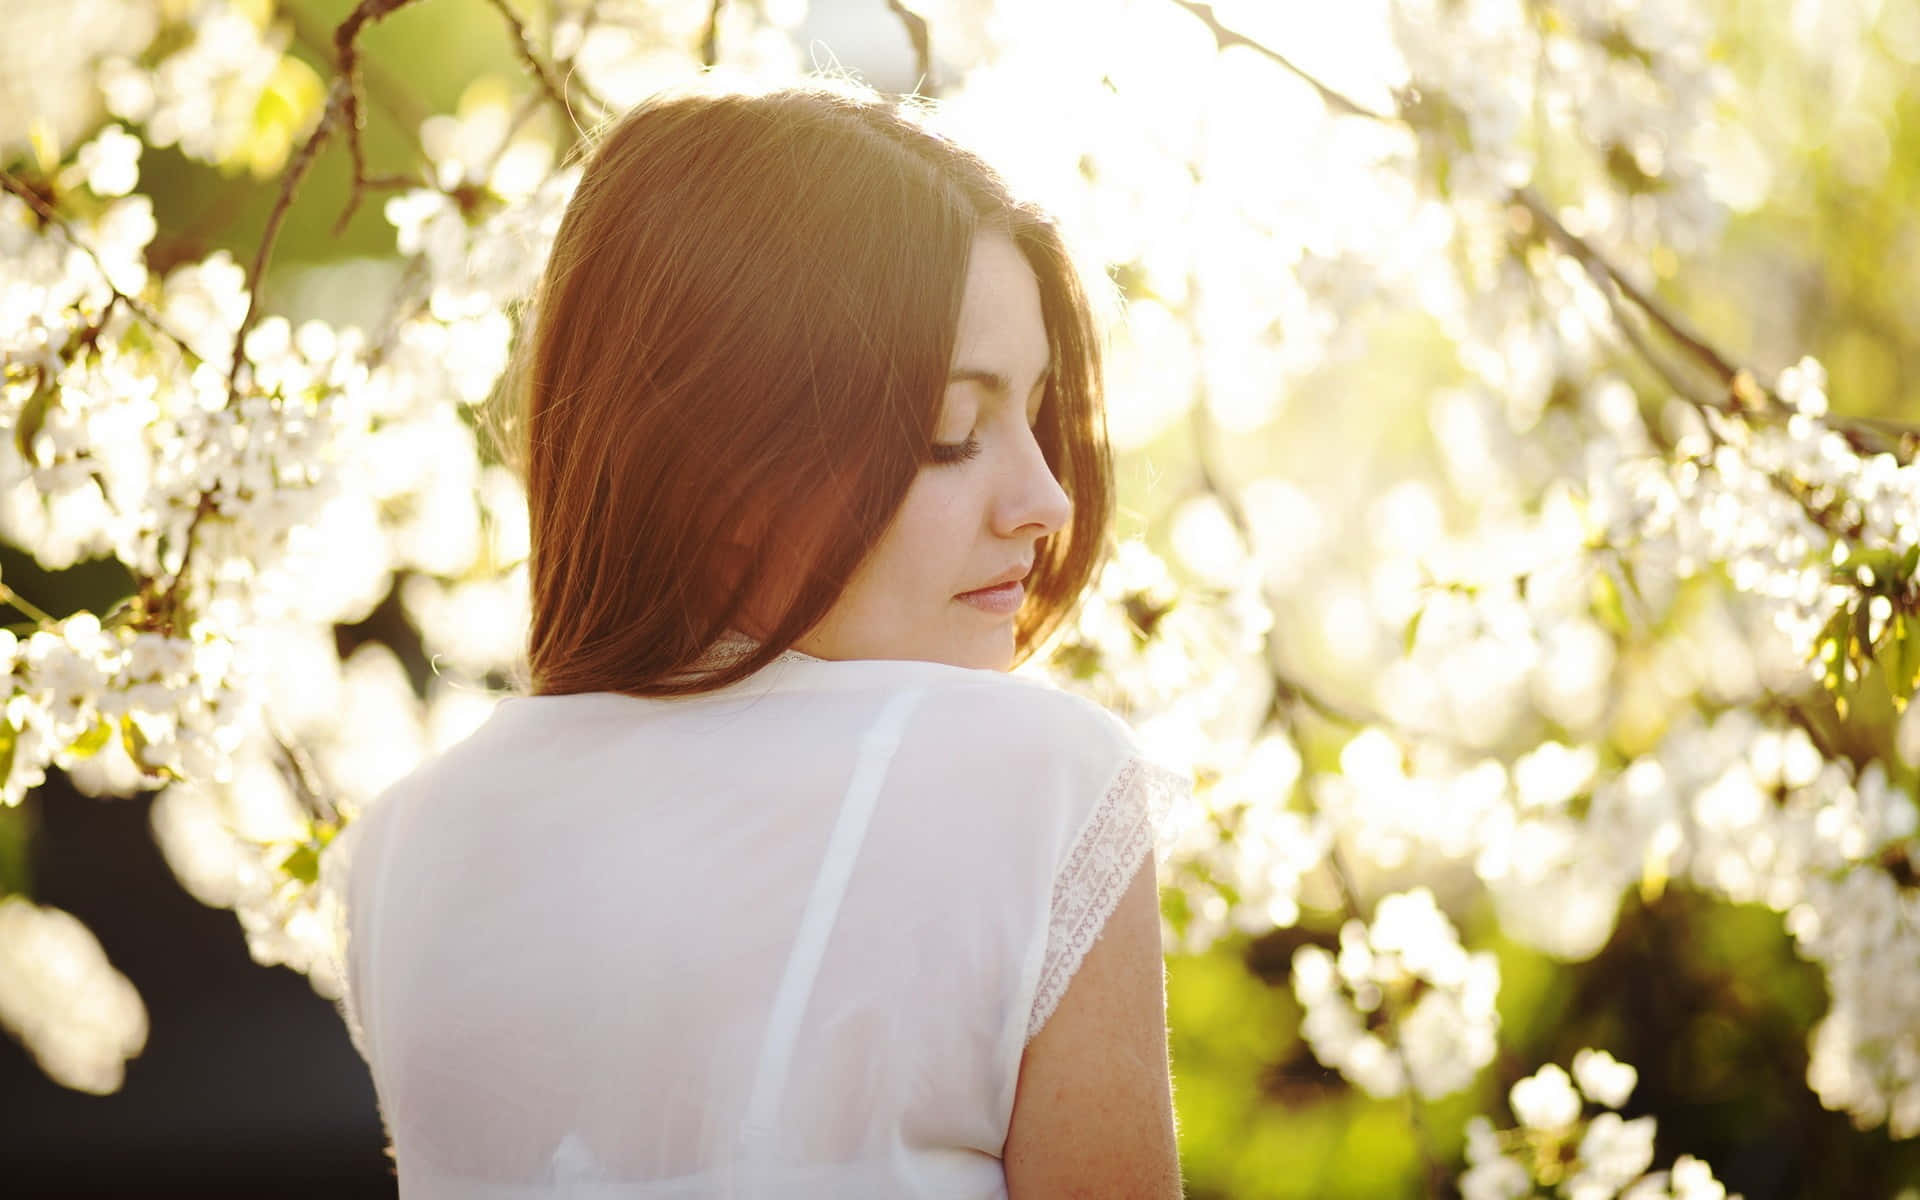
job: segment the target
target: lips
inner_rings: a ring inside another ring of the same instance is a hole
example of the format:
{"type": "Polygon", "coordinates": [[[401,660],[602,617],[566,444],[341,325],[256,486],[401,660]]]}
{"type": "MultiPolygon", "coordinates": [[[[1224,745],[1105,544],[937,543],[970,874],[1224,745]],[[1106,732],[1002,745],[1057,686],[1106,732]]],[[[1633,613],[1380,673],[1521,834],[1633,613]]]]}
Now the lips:
{"type": "Polygon", "coordinates": [[[1024,581],[1031,572],[1032,564],[1028,563],[1009,570],[981,586],[960,595],[972,595],[988,591],[1006,584],[1024,581]]]}
{"type": "Polygon", "coordinates": [[[957,600],[1000,618],[1011,616],[1019,610],[1025,599],[1025,589],[1020,581],[1016,580],[987,588],[960,594],[957,600]]]}

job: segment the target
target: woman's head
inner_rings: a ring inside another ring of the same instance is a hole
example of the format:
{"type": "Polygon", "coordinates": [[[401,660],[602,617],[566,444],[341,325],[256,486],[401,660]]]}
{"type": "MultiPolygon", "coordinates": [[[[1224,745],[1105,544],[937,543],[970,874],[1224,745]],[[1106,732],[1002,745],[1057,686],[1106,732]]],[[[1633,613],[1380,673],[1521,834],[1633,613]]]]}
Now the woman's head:
{"type": "Polygon", "coordinates": [[[599,131],[556,239],[510,374],[513,429],[503,440],[528,484],[533,614],[528,657],[535,692],[619,691],[663,695],[723,686],[791,647],[825,658],[914,658],[1002,670],[1028,656],[1073,608],[1102,557],[1111,505],[1096,333],[1081,284],[1050,220],[1010,196],[1000,178],[975,156],[925,128],[910,109],[854,86],[834,83],[760,94],[684,89],[645,102],[599,131]],[[707,677],[681,674],[730,626],[763,640],[759,653],[707,677]],[[958,597],[1030,562],[1024,604],[1008,617],[958,597]]]}

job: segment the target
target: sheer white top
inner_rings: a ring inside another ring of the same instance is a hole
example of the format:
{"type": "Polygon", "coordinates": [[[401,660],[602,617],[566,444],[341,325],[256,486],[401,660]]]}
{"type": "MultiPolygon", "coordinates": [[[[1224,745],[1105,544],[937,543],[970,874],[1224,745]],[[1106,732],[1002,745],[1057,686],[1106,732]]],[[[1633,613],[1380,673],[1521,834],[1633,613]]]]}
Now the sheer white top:
{"type": "Polygon", "coordinates": [[[407,1200],[447,1197],[1005,1197],[1002,1155],[1023,1049],[1049,1017],[1129,882],[1167,841],[1157,834],[1191,783],[1141,756],[1126,724],[1096,704],[1029,678],[923,662],[821,660],[790,652],[742,683],[697,697],[656,700],[606,693],[508,698],[473,734],[395,783],[333,847],[347,883],[344,1017],[369,1066],[407,1200]]]}

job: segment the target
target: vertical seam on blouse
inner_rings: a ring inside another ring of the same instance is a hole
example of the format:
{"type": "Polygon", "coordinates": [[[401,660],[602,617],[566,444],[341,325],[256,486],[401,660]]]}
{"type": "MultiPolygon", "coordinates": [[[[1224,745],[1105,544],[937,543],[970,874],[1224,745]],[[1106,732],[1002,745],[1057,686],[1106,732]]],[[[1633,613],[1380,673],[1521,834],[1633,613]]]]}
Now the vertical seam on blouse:
{"type": "Polygon", "coordinates": [[[810,998],[824,952],[886,774],[911,714],[926,692],[924,688],[912,688],[891,696],[863,737],[857,760],[775,996],[741,1131],[742,1158],[750,1162],[761,1156],[774,1130],[774,1113],[784,1089],[801,1018],[810,998]]]}

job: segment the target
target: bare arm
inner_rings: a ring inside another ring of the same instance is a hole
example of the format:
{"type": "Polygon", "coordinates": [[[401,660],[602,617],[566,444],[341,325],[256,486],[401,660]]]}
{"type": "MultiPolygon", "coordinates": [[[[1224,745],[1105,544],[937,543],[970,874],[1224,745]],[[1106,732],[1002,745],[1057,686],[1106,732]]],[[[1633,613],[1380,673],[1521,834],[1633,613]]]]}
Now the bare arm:
{"type": "Polygon", "coordinates": [[[1149,854],[1081,964],[1053,1014],[1025,1050],[1003,1158],[1010,1200],[1098,1197],[1107,1200],[1176,1200],[1183,1195],[1176,1144],[1165,1013],[1165,985],[1154,862],[1149,854]]]}

